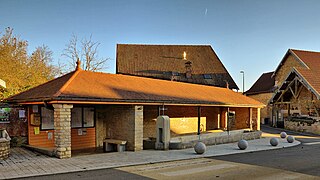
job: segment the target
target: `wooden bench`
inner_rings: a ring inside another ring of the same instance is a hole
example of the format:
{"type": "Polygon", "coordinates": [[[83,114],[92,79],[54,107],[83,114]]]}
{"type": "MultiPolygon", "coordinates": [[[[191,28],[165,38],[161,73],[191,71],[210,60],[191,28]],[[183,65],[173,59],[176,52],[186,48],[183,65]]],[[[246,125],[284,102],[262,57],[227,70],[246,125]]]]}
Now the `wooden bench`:
{"type": "Polygon", "coordinates": [[[103,142],[103,146],[104,152],[113,152],[115,151],[120,152],[124,152],[125,150],[125,146],[127,142],[127,141],[112,139],[105,139],[103,142]]]}

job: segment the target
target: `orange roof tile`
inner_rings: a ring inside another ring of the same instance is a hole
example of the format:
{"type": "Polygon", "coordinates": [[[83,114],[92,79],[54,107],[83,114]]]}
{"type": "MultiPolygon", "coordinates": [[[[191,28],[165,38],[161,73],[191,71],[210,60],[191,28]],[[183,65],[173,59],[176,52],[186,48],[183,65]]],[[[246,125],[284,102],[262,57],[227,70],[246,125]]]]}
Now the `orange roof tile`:
{"type": "Polygon", "coordinates": [[[320,52],[307,51],[303,50],[299,50],[291,49],[295,55],[299,57],[299,59],[305,63],[309,69],[314,70],[318,70],[320,67],[320,52]]]}
{"type": "Polygon", "coordinates": [[[261,107],[265,105],[257,101],[226,88],[221,88],[217,87],[193,84],[147,78],[125,75],[101,73],[77,70],[34,88],[8,98],[4,101],[11,103],[15,103],[47,101],[71,101],[110,102],[145,103],[185,104],[190,105],[207,105],[247,107],[261,107]]]}

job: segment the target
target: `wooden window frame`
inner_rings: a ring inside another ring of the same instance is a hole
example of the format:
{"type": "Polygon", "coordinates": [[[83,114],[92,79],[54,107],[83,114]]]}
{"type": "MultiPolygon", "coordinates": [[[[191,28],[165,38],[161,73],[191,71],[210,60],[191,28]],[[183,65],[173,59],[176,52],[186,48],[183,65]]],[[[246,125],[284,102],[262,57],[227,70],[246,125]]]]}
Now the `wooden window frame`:
{"type": "MultiPolygon", "coordinates": [[[[96,108],[93,106],[76,106],[77,108],[81,108],[81,127],[72,127],[71,125],[71,129],[75,129],[88,128],[94,128],[96,125],[96,108]],[[93,126],[91,126],[85,127],[84,124],[84,108],[93,108],[94,113],[93,116],[93,126]]],[[[70,124],[72,122],[72,118],[71,116],[71,120],[70,124]]]]}

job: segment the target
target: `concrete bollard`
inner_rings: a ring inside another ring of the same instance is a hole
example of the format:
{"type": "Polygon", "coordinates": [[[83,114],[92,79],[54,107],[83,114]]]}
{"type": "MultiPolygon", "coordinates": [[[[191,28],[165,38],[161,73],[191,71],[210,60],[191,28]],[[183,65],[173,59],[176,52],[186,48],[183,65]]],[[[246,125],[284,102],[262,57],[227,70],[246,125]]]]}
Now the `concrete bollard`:
{"type": "Polygon", "coordinates": [[[296,139],[292,136],[288,136],[287,139],[288,144],[289,143],[293,143],[295,140],[296,139]]]}
{"type": "Polygon", "coordinates": [[[280,143],[279,142],[278,138],[271,138],[270,140],[270,144],[273,146],[276,146],[280,143]]]}
{"type": "Polygon", "coordinates": [[[245,140],[241,140],[238,142],[238,146],[240,150],[245,150],[248,146],[248,142],[245,140]]]}
{"type": "Polygon", "coordinates": [[[197,142],[195,146],[194,147],[195,152],[198,154],[203,154],[206,150],[206,145],[205,144],[201,142],[197,142]]]}
{"type": "Polygon", "coordinates": [[[287,133],[285,132],[281,132],[280,135],[281,138],[283,139],[287,137],[287,133]]]}

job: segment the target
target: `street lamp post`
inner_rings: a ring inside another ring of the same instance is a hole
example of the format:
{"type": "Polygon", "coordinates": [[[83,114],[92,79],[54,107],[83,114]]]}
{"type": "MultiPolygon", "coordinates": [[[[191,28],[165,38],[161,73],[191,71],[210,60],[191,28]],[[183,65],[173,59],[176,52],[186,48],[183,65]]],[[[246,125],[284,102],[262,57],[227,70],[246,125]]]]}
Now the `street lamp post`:
{"type": "Polygon", "coordinates": [[[242,82],[243,88],[243,94],[244,92],[244,85],[245,87],[244,82],[245,84],[244,79],[244,71],[240,71],[241,75],[242,73],[242,80],[243,78],[242,82]]]}

